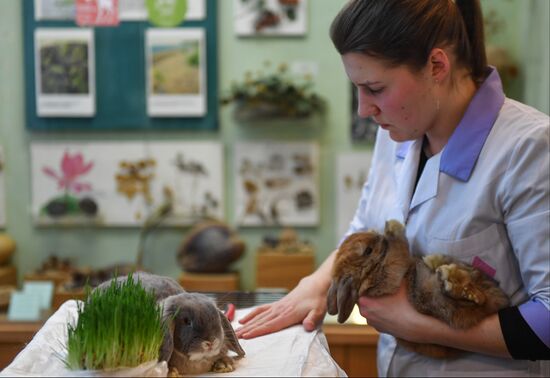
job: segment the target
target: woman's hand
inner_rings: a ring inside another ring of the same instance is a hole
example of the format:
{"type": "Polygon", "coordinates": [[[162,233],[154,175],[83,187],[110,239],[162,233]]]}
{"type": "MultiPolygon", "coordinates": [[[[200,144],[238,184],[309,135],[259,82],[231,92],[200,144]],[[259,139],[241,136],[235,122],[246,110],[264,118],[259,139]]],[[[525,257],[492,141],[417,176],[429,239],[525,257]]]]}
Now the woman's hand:
{"type": "Polygon", "coordinates": [[[510,358],[501,330],[498,315],[494,314],[487,317],[477,325],[467,330],[453,329],[437,318],[419,313],[408,300],[405,280],[395,294],[376,298],[370,297],[359,297],[358,304],[361,315],[367,319],[368,324],[374,327],[377,331],[389,334],[413,342],[438,344],[468,351],[501,357],[510,358]]]}
{"type": "Polygon", "coordinates": [[[375,328],[377,331],[390,334],[396,337],[415,342],[427,342],[428,335],[430,330],[430,325],[435,322],[440,323],[437,319],[418,313],[408,299],[406,290],[406,282],[403,281],[398,291],[394,294],[381,297],[360,297],[358,301],[358,305],[361,315],[367,319],[368,324],[375,328]]]}
{"type": "Polygon", "coordinates": [[[236,330],[236,335],[240,338],[248,339],[278,331],[301,322],[306,331],[313,331],[323,320],[326,310],[326,290],[323,285],[319,285],[311,275],[302,279],[296,288],[295,288],[283,298],[276,302],[260,306],[238,321],[244,326],[236,330]]]}

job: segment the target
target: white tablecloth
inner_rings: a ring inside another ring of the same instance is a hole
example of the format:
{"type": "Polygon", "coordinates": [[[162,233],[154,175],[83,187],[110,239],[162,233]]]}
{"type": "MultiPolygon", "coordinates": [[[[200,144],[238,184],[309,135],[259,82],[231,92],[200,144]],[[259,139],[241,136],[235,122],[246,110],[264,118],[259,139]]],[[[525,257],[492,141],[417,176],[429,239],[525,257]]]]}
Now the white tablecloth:
{"type": "MultiPolygon", "coordinates": [[[[236,371],[229,373],[212,373],[204,376],[293,376],[347,376],[344,372],[331,357],[325,335],[320,331],[306,332],[300,324],[276,333],[248,340],[240,340],[242,346],[246,353],[245,357],[237,362],[236,371]]],[[[67,322],[77,317],[77,302],[72,300],[66,302],[54,313],[37,333],[32,340],[0,374],[0,376],[75,376],[75,372],[66,369],[62,361],[64,355],[67,336],[67,322]]],[[[237,325],[236,321],[248,313],[252,308],[237,310],[233,326],[237,325]]],[[[157,371],[164,372],[165,366],[158,364],[157,371]]],[[[93,372],[82,371],[82,375],[94,375],[93,372]]]]}

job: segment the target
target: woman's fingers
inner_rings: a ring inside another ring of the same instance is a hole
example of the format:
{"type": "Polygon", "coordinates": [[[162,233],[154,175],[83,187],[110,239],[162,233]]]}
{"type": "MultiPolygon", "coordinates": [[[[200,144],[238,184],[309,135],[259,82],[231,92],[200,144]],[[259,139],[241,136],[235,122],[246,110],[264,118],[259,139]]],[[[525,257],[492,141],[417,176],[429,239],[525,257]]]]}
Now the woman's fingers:
{"type": "Polygon", "coordinates": [[[292,307],[280,307],[276,309],[271,308],[269,312],[263,313],[252,322],[237,331],[237,336],[245,339],[252,338],[275,332],[296,324],[300,322],[300,315],[292,311],[292,307]]]}
{"type": "Polygon", "coordinates": [[[320,312],[316,310],[311,310],[306,317],[302,322],[302,324],[305,330],[310,332],[316,329],[319,323],[320,324],[324,316],[324,312],[320,312]]]}
{"type": "Polygon", "coordinates": [[[256,308],[246,315],[246,316],[239,320],[239,323],[244,324],[245,324],[258,315],[268,310],[271,306],[272,305],[268,304],[266,305],[262,305],[256,308]]]}
{"type": "Polygon", "coordinates": [[[272,307],[265,307],[267,308],[253,310],[247,317],[244,318],[239,322],[244,325],[235,331],[237,336],[240,337],[246,333],[263,325],[264,326],[272,319],[277,316],[277,314],[272,307]]]}

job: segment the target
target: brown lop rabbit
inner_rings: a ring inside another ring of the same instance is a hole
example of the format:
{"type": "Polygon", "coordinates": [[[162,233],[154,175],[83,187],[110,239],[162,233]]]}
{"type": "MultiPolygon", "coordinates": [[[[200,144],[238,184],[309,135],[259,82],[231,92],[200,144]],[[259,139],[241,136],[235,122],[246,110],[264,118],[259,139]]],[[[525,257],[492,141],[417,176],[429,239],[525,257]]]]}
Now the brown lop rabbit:
{"type": "MultiPolygon", "coordinates": [[[[360,296],[376,297],[396,293],[403,279],[407,279],[407,290],[409,301],[421,313],[435,317],[458,329],[467,329],[477,324],[485,317],[507,306],[509,302],[507,296],[498,286],[497,282],[479,270],[452,257],[436,254],[423,257],[415,257],[410,255],[404,227],[399,221],[391,220],[386,222],[384,234],[373,231],[360,232],[352,234],[344,240],[336,256],[332,272],[332,280],[327,299],[328,313],[332,315],[338,314],[338,322],[343,323],[349,317],[354,305],[360,296]]],[[[440,345],[415,343],[397,338],[399,345],[418,353],[436,358],[445,358],[456,357],[461,351],[440,345]]]]}

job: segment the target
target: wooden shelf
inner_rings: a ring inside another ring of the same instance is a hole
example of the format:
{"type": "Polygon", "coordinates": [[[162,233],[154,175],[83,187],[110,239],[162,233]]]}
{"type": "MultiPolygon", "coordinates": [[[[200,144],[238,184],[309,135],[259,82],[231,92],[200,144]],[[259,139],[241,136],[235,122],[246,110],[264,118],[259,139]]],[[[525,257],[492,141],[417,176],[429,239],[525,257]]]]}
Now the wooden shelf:
{"type": "Polygon", "coordinates": [[[4,266],[0,266],[0,285],[7,285],[16,286],[17,284],[17,269],[12,265],[8,265],[4,266]]]}
{"type": "Polygon", "coordinates": [[[0,315],[0,369],[3,369],[12,362],[15,357],[33,337],[37,331],[41,328],[43,322],[18,322],[8,321],[5,315],[0,315]]]}
{"type": "Polygon", "coordinates": [[[302,278],[310,274],[314,271],[315,259],[313,254],[306,254],[300,253],[290,254],[267,252],[263,252],[256,255],[256,288],[283,288],[290,291],[297,285],[302,278]]]}
{"type": "Polygon", "coordinates": [[[179,278],[179,283],[186,291],[211,292],[226,292],[239,290],[239,274],[235,272],[215,274],[199,273],[193,273],[183,272],[179,278]]]}

